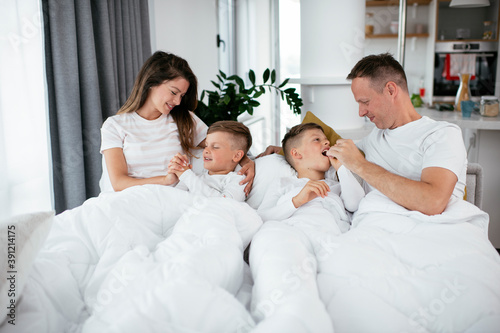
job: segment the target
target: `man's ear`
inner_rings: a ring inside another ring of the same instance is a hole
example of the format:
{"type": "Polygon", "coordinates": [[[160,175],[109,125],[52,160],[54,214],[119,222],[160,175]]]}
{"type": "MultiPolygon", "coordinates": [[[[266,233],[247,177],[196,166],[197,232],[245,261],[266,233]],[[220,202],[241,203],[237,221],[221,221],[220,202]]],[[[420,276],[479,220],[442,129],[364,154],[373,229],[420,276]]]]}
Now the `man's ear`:
{"type": "Polygon", "coordinates": [[[237,150],[233,156],[233,161],[237,163],[239,163],[241,160],[245,155],[246,154],[242,151],[244,150],[237,150]]]}
{"type": "Polygon", "coordinates": [[[395,97],[398,91],[398,87],[394,82],[390,81],[386,84],[386,87],[390,96],[393,97],[395,97]]]}

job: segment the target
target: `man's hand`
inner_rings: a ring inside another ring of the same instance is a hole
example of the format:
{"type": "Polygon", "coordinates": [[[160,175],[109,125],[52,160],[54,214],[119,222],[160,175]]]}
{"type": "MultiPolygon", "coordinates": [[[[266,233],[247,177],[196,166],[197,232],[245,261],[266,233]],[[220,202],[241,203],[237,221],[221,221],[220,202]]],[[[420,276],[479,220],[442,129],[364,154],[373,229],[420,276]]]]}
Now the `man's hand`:
{"type": "Polygon", "coordinates": [[[330,164],[336,169],[334,170],[338,170],[342,164],[337,158],[333,157],[333,152],[331,152],[332,148],[330,148],[330,149],[326,154],[329,158],[330,164]]]}
{"type": "Polygon", "coordinates": [[[278,146],[273,146],[271,145],[267,147],[265,151],[255,157],[257,158],[272,154],[280,152],[282,148],[278,146]]]}
{"type": "MultiPolygon", "coordinates": [[[[327,154],[330,158],[330,162],[332,163],[331,158],[335,158],[339,161],[340,165],[345,165],[345,167],[355,173],[357,173],[358,168],[362,166],[362,163],[367,161],[351,139],[338,139],[335,145],[331,147],[327,154]]],[[[332,164],[337,170],[339,169],[336,166],[332,164]]]]}
{"type": "Polygon", "coordinates": [[[319,196],[323,198],[327,196],[330,189],[328,185],[323,181],[319,181],[309,180],[300,192],[296,196],[291,199],[295,207],[298,208],[308,202],[319,196]]]}
{"type": "Polygon", "coordinates": [[[247,184],[245,187],[244,191],[246,196],[249,194],[252,188],[253,182],[255,175],[255,162],[250,159],[246,156],[245,156],[239,164],[243,167],[239,170],[238,174],[241,175],[246,175],[246,176],[240,183],[240,185],[247,184]]]}
{"type": "Polygon", "coordinates": [[[180,178],[181,175],[187,170],[192,168],[192,166],[189,162],[189,160],[186,155],[182,155],[178,152],[171,160],[168,165],[168,173],[171,174],[175,174],[176,177],[180,178]]]}

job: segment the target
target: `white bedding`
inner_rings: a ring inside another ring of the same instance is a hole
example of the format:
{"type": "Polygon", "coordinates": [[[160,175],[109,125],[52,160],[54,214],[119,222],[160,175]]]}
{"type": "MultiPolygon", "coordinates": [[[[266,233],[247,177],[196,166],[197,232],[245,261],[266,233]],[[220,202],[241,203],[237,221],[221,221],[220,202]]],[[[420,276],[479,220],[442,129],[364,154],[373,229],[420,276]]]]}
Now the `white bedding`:
{"type": "Polygon", "coordinates": [[[160,332],[246,332],[255,325],[244,304],[249,301],[247,291],[238,292],[243,285],[244,271],[243,251],[263,221],[247,204],[224,198],[204,198],[170,187],[147,185],[87,200],[82,206],[55,216],[53,227],[44,246],[38,256],[17,307],[16,326],[4,324],[1,328],[2,332],[160,332]]]}
{"type": "Polygon", "coordinates": [[[500,257],[487,238],[488,215],[472,205],[459,199],[451,202],[442,215],[430,216],[408,211],[374,191],[369,193],[362,202],[353,222],[356,227],[339,237],[332,239],[324,254],[318,262],[318,282],[320,294],[333,321],[335,332],[498,332],[500,328],[500,257]]]}
{"type": "MultiPolygon", "coordinates": [[[[260,204],[270,178],[292,172],[279,156],[258,159],[256,181],[248,205],[224,198],[206,199],[167,187],[150,185],[132,188],[116,194],[90,199],[81,206],[56,216],[49,236],[34,263],[16,307],[16,327],[3,322],[0,332],[250,332],[257,324],[249,313],[251,290],[247,265],[242,260],[242,253],[262,223],[254,209],[260,204]]],[[[326,234],[316,251],[318,291],[335,332],[496,332],[500,326],[500,258],[487,238],[488,215],[462,200],[453,201],[442,215],[430,217],[404,209],[372,191],[362,202],[353,222],[354,227],[344,235],[326,234]]],[[[278,276],[284,283],[265,304],[269,307],[285,298],[278,293],[305,281],[303,273],[312,267],[309,259],[304,257],[304,262],[287,276],[278,276]]],[[[288,308],[290,330],[300,331],[304,316],[309,316],[308,322],[320,323],[314,316],[319,313],[310,306],[306,312],[288,308]]],[[[276,223],[276,239],[280,238],[280,223],[276,223]]]]}

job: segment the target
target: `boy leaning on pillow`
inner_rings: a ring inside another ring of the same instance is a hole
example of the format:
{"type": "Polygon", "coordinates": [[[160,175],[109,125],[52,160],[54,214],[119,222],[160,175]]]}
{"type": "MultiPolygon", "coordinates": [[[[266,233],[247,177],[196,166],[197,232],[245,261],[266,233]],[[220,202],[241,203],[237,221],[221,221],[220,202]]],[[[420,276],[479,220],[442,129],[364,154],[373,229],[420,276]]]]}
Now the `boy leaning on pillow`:
{"type": "Polygon", "coordinates": [[[285,136],[282,143],[286,161],[297,171],[297,175],[278,179],[270,186],[258,211],[265,223],[253,238],[250,251],[250,265],[254,281],[252,296],[252,312],[262,329],[271,328],[275,331],[288,331],[293,327],[297,313],[301,313],[301,323],[309,331],[333,332],[331,321],[319,296],[316,282],[317,252],[327,235],[338,235],[349,229],[349,212],[357,210],[359,202],[364,196],[364,191],[354,176],[338,160],[328,156],[330,143],[321,126],[314,123],[304,123],[293,127],[285,136]],[[302,282],[298,286],[283,283],[283,277],[295,267],[300,267],[305,262],[314,267],[301,275],[302,282]],[[278,289],[285,295],[278,304],[274,304],[273,311],[265,311],[263,306],[275,294],[278,289]],[[335,181],[330,173],[325,177],[331,166],[336,169],[339,181],[335,181]]]}

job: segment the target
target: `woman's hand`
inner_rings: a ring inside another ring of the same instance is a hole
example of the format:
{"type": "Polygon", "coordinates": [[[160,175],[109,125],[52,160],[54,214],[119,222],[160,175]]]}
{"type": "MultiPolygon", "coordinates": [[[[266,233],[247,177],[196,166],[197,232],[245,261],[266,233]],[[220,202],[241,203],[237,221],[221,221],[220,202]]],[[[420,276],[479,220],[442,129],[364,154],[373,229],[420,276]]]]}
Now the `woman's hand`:
{"type": "Polygon", "coordinates": [[[267,147],[265,151],[258,155],[257,156],[256,158],[262,157],[268,155],[276,153],[279,153],[282,149],[282,148],[278,146],[273,146],[271,145],[267,147]]]}
{"type": "Polygon", "coordinates": [[[238,173],[240,175],[246,175],[246,176],[240,183],[240,185],[247,184],[244,190],[244,191],[247,197],[249,193],[250,193],[255,175],[255,162],[251,160],[248,156],[246,156],[239,162],[242,167],[238,173]]]}
{"type": "Polygon", "coordinates": [[[192,168],[192,166],[189,162],[188,156],[177,153],[171,160],[168,165],[168,173],[171,174],[175,174],[176,177],[180,178],[181,175],[187,170],[192,168]]]}
{"type": "Polygon", "coordinates": [[[169,173],[165,176],[164,180],[164,184],[162,184],[167,186],[175,184],[177,181],[178,183],[178,178],[175,173],[169,173]]]}

